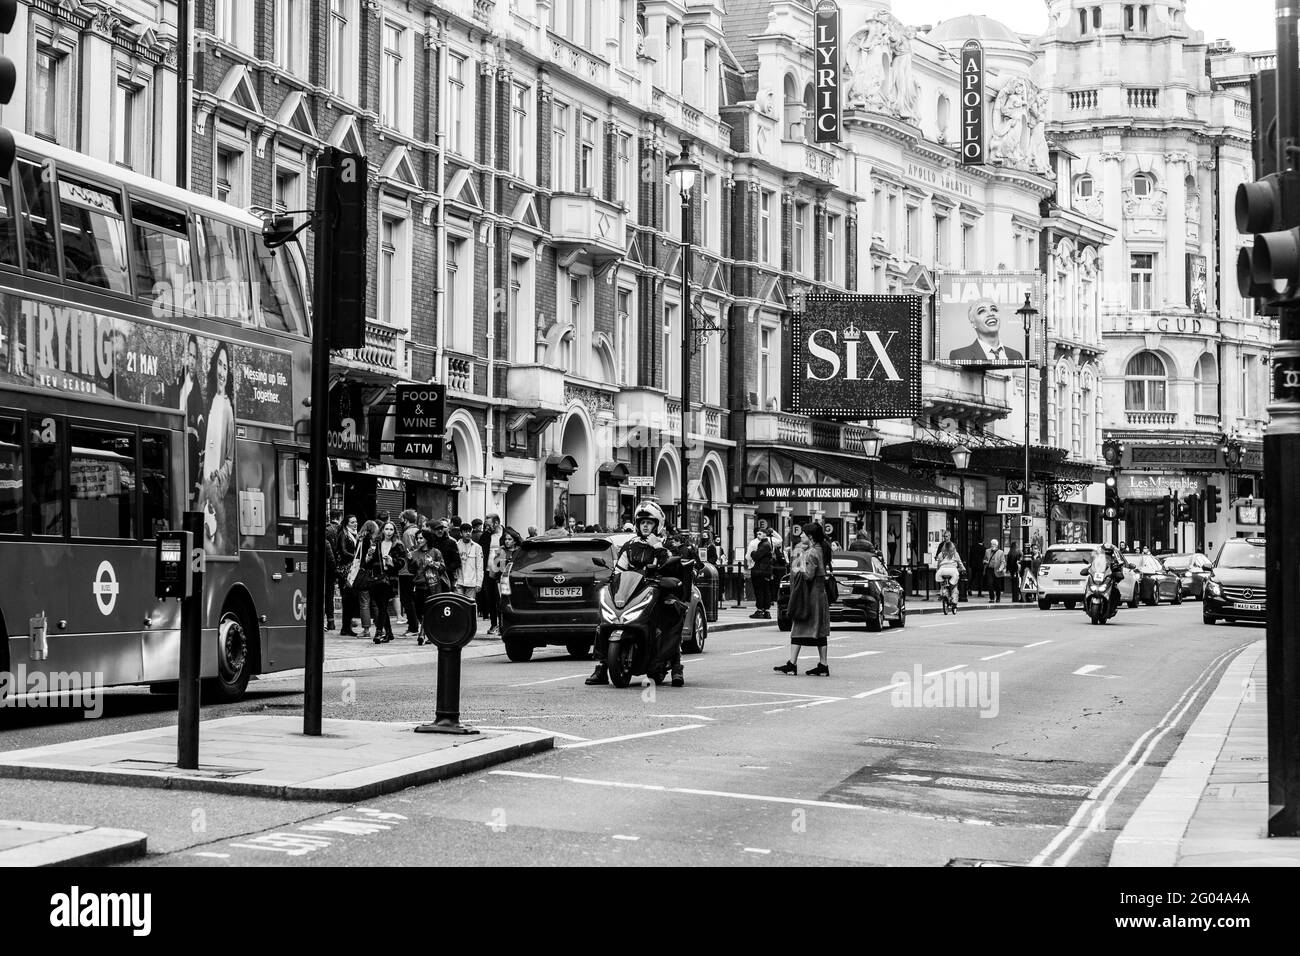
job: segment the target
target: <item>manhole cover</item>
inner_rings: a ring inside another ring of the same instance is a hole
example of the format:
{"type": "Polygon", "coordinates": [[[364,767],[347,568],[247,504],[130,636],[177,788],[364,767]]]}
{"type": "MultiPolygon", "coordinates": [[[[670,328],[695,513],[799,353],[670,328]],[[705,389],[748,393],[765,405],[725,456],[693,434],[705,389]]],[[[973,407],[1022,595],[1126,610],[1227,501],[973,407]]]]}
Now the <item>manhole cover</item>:
{"type": "Polygon", "coordinates": [[[205,767],[201,766],[196,770],[180,770],[174,762],[137,759],[127,759],[114,762],[112,766],[123,769],[136,770],[144,770],[154,772],[176,772],[203,777],[218,779],[230,778],[256,772],[258,768],[216,767],[205,767]]]}

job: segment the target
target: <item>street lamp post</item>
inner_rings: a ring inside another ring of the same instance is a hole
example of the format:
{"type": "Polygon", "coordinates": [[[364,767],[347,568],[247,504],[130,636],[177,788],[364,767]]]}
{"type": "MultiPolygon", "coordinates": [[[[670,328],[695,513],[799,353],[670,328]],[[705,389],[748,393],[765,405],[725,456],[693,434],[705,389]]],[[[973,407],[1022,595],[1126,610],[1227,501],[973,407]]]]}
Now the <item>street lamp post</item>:
{"type": "MultiPolygon", "coordinates": [[[[964,444],[959,444],[951,449],[950,453],[959,477],[959,523],[957,541],[958,552],[967,551],[966,545],[965,502],[964,473],[968,467],[972,453],[970,448],[964,444]]],[[[960,602],[968,602],[968,585],[960,585],[958,598],[960,602]]]]}
{"type": "MultiPolygon", "coordinates": [[[[861,447],[865,458],[873,462],[879,460],[880,450],[884,440],[872,424],[860,438],[861,447]]],[[[869,535],[873,543],[875,543],[875,535],[878,530],[875,526],[875,504],[874,467],[868,470],[869,478],[869,526],[873,529],[869,535]]]]}
{"type": "Polygon", "coordinates": [[[678,528],[683,531],[687,528],[689,501],[689,470],[688,423],[690,419],[691,373],[690,361],[693,324],[690,296],[690,278],[692,270],[693,238],[693,192],[700,167],[690,156],[689,143],[683,143],[681,155],[667,169],[679,192],[681,207],[682,231],[681,303],[682,331],[681,378],[681,411],[679,431],[681,467],[678,528]]]}
{"type": "MultiPolygon", "coordinates": [[[[1030,477],[1030,404],[1031,332],[1033,318],[1038,315],[1038,310],[1032,306],[1030,293],[1026,292],[1023,306],[1015,312],[1022,317],[1025,336],[1025,433],[1024,456],[1024,495],[1025,513],[1029,515],[1030,477]]],[[[1021,533],[1022,543],[1022,553],[1027,552],[1029,540],[1029,525],[1022,521],[1021,533]]]]}

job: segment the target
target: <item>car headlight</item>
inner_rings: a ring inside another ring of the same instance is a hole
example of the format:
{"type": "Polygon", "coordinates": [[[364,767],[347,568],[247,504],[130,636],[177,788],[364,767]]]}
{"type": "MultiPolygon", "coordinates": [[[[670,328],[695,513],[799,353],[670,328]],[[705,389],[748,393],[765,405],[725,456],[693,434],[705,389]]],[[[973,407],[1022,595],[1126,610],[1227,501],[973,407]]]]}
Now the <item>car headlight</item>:
{"type": "Polygon", "coordinates": [[[1206,583],[1206,592],[1211,596],[1217,597],[1222,595],[1222,587],[1217,580],[1209,579],[1206,583]]]}

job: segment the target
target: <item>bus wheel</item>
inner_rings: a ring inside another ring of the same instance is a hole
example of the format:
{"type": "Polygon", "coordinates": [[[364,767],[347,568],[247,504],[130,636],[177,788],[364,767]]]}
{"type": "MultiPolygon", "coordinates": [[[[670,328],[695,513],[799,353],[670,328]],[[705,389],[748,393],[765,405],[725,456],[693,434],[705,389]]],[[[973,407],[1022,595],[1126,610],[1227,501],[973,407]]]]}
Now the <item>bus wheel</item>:
{"type": "Polygon", "coordinates": [[[239,611],[229,607],[222,614],[218,627],[218,676],[207,682],[208,698],[215,703],[238,701],[243,697],[249,681],[252,667],[249,644],[250,639],[239,611]]]}

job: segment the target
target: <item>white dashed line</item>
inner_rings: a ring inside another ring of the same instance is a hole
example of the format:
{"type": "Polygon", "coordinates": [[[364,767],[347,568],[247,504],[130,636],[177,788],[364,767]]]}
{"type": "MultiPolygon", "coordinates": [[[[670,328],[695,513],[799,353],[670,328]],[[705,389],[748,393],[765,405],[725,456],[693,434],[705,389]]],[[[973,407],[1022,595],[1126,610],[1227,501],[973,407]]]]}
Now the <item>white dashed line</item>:
{"type": "Polygon", "coordinates": [[[743,848],[743,852],[767,855],[771,853],[771,849],[766,849],[750,847],[743,848]]]}
{"type": "Polygon", "coordinates": [[[1014,651],[1009,650],[998,654],[994,654],[986,657],[980,658],[981,661],[988,661],[1014,654],[1014,651]]]}
{"type": "Polygon", "coordinates": [[[1022,646],[1026,649],[1042,646],[1053,642],[1049,640],[1045,640],[1022,646]]]}
{"type": "Polygon", "coordinates": [[[639,733],[594,740],[588,740],[577,743],[563,745],[560,749],[575,749],[660,735],[704,727],[704,724],[689,724],[676,727],[665,728],[639,733]]]}

